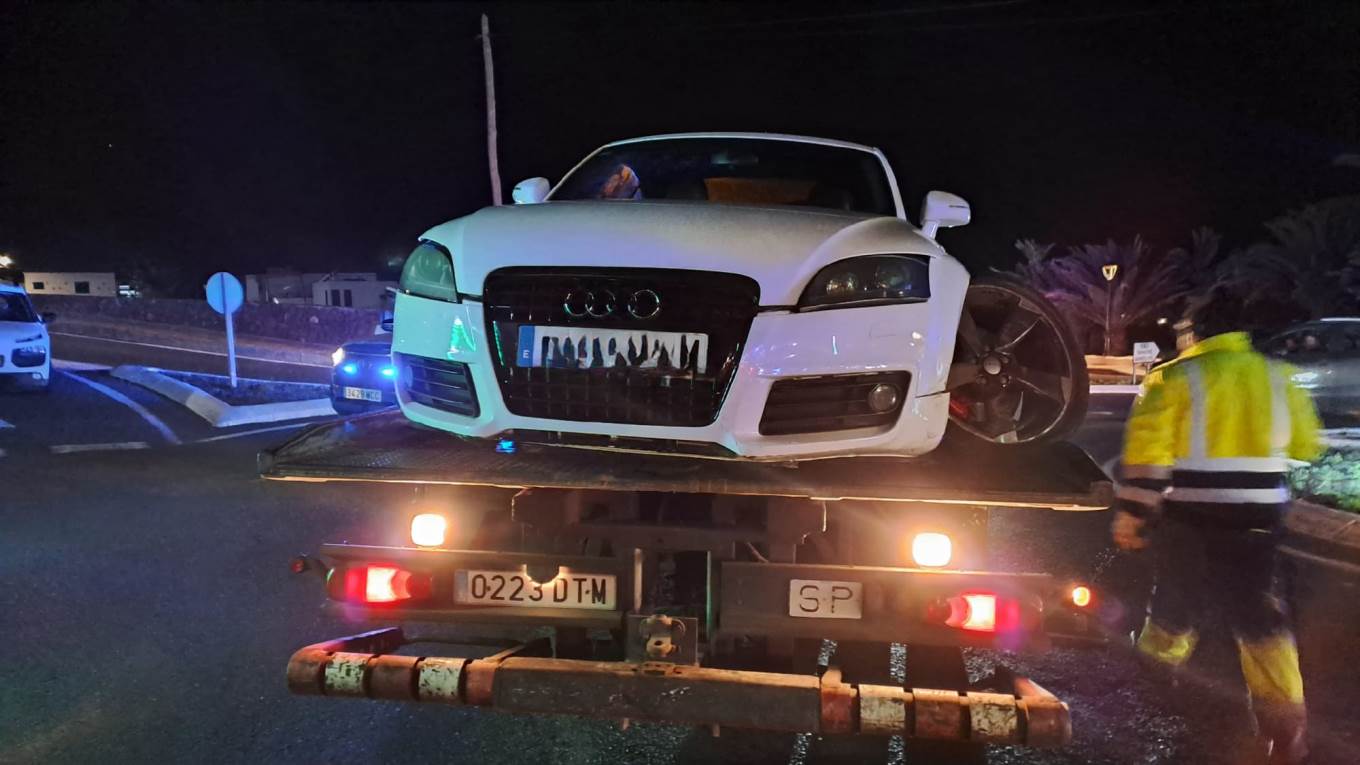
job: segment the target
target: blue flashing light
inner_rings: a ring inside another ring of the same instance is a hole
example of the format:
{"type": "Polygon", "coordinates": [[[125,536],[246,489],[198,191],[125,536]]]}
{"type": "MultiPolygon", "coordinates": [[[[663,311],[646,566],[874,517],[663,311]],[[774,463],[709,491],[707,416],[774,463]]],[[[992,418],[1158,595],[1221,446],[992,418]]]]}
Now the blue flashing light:
{"type": "Polygon", "coordinates": [[[351,362],[341,365],[341,371],[348,375],[355,375],[358,371],[358,367],[356,363],[351,362]]]}
{"type": "Polygon", "coordinates": [[[393,378],[396,374],[396,370],[394,366],[389,365],[385,366],[381,369],[381,376],[388,378],[393,378]]]}
{"type": "Polygon", "coordinates": [[[496,446],[496,451],[499,453],[512,454],[516,452],[516,443],[512,440],[499,440],[496,446]]]}

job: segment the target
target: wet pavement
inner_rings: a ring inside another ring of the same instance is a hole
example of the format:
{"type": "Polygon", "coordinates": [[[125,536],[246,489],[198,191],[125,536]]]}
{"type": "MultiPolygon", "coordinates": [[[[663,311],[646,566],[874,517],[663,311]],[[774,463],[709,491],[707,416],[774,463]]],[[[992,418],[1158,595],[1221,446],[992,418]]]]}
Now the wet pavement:
{"type": "MultiPolygon", "coordinates": [[[[9,659],[0,663],[0,762],[317,762],[637,763],[938,762],[888,740],[849,746],[815,737],[724,731],[719,739],[692,728],[637,724],[624,731],[609,722],[515,718],[473,710],[292,697],[284,690],[283,667],[292,651],[303,644],[366,628],[321,615],[317,582],[290,576],[287,560],[324,540],[400,543],[407,492],[399,487],[265,483],[254,476],[254,453],[284,435],[276,432],[198,443],[215,434],[194,418],[96,373],[83,373],[141,404],[176,435],[176,446],[126,405],[68,378],[46,396],[0,397],[0,451],[5,490],[0,547],[0,613],[5,613],[9,659]],[[53,445],[141,442],[144,448],[55,453],[53,445]]],[[[967,658],[971,674],[982,677],[1000,660],[1070,702],[1076,739],[1066,749],[1047,751],[996,748],[946,761],[1008,763],[1236,763],[1245,716],[1234,658],[1226,641],[1208,640],[1182,690],[1170,695],[1136,663],[1115,637],[1104,649],[1061,647],[1037,657],[973,651],[967,658]]],[[[993,565],[1016,570],[1050,570],[1137,602],[1148,581],[1141,558],[1112,554],[1105,540],[1109,514],[1008,510],[991,515],[993,565]]],[[[1360,727],[1348,711],[1358,700],[1353,610],[1360,601],[1330,579],[1305,578],[1302,641],[1318,763],[1354,763],[1360,727]]],[[[1099,459],[1114,455],[1122,423],[1113,416],[1089,422],[1082,440],[1099,459]]]]}

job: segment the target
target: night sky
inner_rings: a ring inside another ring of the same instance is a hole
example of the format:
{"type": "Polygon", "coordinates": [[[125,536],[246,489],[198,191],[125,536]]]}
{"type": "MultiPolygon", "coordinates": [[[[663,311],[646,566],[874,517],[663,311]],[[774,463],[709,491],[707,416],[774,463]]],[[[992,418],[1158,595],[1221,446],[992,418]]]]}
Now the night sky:
{"type": "Polygon", "coordinates": [[[1212,225],[1235,247],[1263,236],[1262,221],[1324,195],[1360,191],[1360,170],[1331,167],[1333,156],[1360,148],[1360,3],[1002,2],[780,5],[296,5],[34,5],[6,2],[0,10],[0,245],[30,270],[133,268],[138,263],[182,272],[191,286],[219,268],[247,273],[269,265],[370,271],[407,250],[426,227],[488,204],[479,13],[490,13],[495,47],[502,175],[506,191],[520,178],[543,174],[557,180],[579,157],[607,140],[648,133],[695,130],[759,130],[823,135],[879,145],[892,159],[913,216],[925,191],[937,187],[964,195],[974,206],[974,225],[941,235],[943,244],[972,266],[1009,264],[1017,237],[1073,243],[1141,233],[1160,246],[1181,244],[1195,225],[1212,225]]]}

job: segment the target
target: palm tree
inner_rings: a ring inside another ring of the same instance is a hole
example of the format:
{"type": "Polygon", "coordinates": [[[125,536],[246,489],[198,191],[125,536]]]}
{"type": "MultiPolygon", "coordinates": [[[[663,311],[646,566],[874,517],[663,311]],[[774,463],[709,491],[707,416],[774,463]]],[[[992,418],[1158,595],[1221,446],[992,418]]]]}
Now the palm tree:
{"type": "Polygon", "coordinates": [[[1269,291],[1288,298],[1312,318],[1355,311],[1360,263],[1360,196],[1330,198],[1284,215],[1265,224],[1272,240],[1254,244],[1230,256],[1221,270],[1224,280],[1248,289],[1269,291]]]}
{"type": "Polygon", "coordinates": [[[1079,336],[1089,336],[1092,327],[1107,332],[1113,352],[1126,351],[1128,331],[1134,325],[1151,322],[1168,310],[1193,288],[1188,273],[1191,263],[1216,256],[1218,236],[1207,230],[1198,231],[1191,251],[1178,249],[1167,252],[1153,252],[1139,235],[1126,244],[1110,240],[1102,244],[1088,244],[1070,248],[1066,256],[1048,257],[1051,246],[1023,240],[1016,245],[1027,259],[1017,270],[1027,282],[1045,294],[1068,319],[1079,336]],[[1108,265],[1118,266],[1116,278],[1112,282],[1105,279],[1101,269],[1108,265]]]}

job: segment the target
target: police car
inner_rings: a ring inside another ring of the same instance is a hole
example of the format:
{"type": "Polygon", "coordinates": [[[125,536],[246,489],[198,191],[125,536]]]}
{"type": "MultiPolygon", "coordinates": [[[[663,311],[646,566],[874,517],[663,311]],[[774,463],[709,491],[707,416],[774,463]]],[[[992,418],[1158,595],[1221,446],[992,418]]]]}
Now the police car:
{"type": "Polygon", "coordinates": [[[51,314],[39,315],[35,310],[25,290],[19,286],[0,281],[0,389],[16,389],[47,390],[51,377],[51,356],[50,339],[45,324],[53,318],[51,314]]]}

